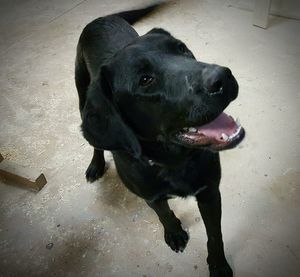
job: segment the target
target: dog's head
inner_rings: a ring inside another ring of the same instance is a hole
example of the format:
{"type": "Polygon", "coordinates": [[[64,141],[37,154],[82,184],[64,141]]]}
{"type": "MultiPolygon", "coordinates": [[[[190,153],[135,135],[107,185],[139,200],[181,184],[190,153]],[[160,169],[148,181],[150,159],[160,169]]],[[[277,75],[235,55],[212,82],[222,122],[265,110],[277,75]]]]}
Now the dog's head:
{"type": "Polygon", "coordinates": [[[87,99],[83,112],[83,121],[82,128],[84,136],[94,147],[109,150],[125,150],[136,156],[141,154],[140,141],[161,141],[176,144],[190,148],[204,147],[213,150],[221,150],[231,148],[238,144],[244,137],[244,129],[229,116],[222,112],[229,103],[238,96],[238,85],[230,69],[213,64],[208,64],[197,61],[192,53],[184,43],[174,38],[167,32],[161,29],[154,29],[145,35],[140,37],[117,53],[101,68],[98,78],[92,82],[88,90],[87,99]]]}

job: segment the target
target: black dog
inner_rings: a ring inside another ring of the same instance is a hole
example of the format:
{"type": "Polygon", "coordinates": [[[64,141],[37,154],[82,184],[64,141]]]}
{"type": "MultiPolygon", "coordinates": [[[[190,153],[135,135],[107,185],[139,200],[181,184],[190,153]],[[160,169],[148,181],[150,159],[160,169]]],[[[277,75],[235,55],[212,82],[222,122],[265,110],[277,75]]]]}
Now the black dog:
{"type": "Polygon", "coordinates": [[[87,180],[91,182],[103,176],[105,165],[103,150],[110,150],[113,155],[117,170],[124,184],[133,192],[144,199],[149,206],[155,211],[164,227],[165,241],[176,252],[185,250],[189,235],[182,229],[180,221],[169,208],[167,200],[173,196],[187,197],[191,195],[195,196],[205,225],[208,237],[208,263],[211,276],[233,276],[232,271],[225,258],[221,230],[221,201],[219,189],[221,174],[220,163],[218,151],[234,147],[243,139],[245,132],[231,117],[222,112],[230,102],[238,96],[238,85],[229,68],[198,62],[185,44],[162,29],[154,29],[142,36],[138,35],[131,25],[154,8],[154,6],[148,8],[99,18],[90,23],[84,28],[78,43],[75,73],[76,85],[79,96],[83,135],[94,148],[94,155],[86,173],[87,180]]]}

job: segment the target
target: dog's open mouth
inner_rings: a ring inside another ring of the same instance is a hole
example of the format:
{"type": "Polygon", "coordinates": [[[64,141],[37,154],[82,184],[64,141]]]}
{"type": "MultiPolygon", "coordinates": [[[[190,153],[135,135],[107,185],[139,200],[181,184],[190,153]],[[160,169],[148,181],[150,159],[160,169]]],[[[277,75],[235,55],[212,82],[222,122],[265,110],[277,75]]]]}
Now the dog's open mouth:
{"type": "Polygon", "coordinates": [[[187,146],[198,147],[206,147],[212,150],[218,151],[232,148],[238,145],[243,139],[245,135],[245,131],[244,129],[236,119],[236,121],[230,116],[223,112],[217,118],[210,122],[206,124],[199,127],[188,127],[184,128],[178,132],[175,136],[178,143],[183,144],[187,146]]]}

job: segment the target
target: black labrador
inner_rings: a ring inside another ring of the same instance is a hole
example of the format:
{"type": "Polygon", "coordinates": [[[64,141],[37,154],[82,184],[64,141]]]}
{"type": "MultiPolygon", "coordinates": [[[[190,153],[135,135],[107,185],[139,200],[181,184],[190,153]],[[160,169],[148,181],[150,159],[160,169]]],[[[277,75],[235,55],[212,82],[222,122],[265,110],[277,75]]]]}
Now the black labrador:
{"type": "Polygon", "coordinates": [[[105,166],[103,150],[108,150],[112,152],[118,173],[127,188],[144,199],[149,206],[155,211],[164,227],[165,242],[176,252],[184,250],[189,238],[187,232],[182,228],[180,220],[175,216],[168,204],[168,199],[174,196],[184,197],[195,196],[206,228],[208,239],[208,263],[211,276],[233,276],[232,271],[225,258],[221,229],[221,199],[219,189],[221,174],[220,161],[218,151],[234,147],[243,139],[245,132],[241,126],[223,111],[238,94],[238,85],[229,68],[197,61],[192,53],[183,42],[175,38],[169,32],[156,27],[141,37],[130,25],[156,7],[152,6],[144,9],[126,12],[99,18],[91,22],[84,29],[78,42],[75,73],[76,86],[78,91],[83,135],[94,148],[94,155],[86,173],[87,180],[93,182],[104,174],[105,166]]]}

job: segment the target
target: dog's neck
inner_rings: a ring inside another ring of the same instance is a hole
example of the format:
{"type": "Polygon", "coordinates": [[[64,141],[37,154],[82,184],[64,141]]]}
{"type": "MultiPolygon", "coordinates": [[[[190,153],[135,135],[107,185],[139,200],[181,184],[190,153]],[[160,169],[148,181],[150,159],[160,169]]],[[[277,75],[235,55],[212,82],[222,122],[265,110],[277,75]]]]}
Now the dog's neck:
{"type": "Polygon", "coordinates": [[[171,143],[158,142],[140,141],[142,148],[142,159],[147,162],[151,166],[157,165],[163,167],[175,167],[180,166],[184,163],[191,157],[193,150],[188,148],[184,147],[171,143]]]}

